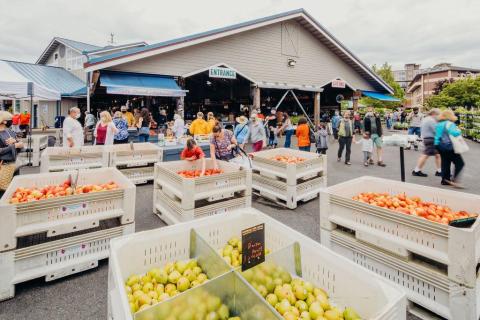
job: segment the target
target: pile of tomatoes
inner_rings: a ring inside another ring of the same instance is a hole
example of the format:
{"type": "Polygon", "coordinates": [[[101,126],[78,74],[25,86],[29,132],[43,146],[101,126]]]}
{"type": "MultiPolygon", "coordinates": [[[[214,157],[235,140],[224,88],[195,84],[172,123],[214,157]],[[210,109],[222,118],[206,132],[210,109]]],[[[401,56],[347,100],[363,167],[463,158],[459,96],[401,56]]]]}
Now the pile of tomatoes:
{"type": "Polygon", "coordinates": [[[270,159],[272,160],[281,162],[286,163],[300,163],[305,161],[306,159],[301,157],[291,156],[282,155],[278,155],[271,158],[270,159]]]}
{"type": "Polygon", "coordinates": [[[103,184],[80,185],[73,188],[70,181],[67,180],[62,183],[57,185],[47,185],[43,187],[24,188],[20,187],[16,189],[9,201],[12,204],[36,201],[47,199],[67,196],[86,193],[98,192],[118,189],[118,185],[113,181],[103,184]]]}
{"type": "Polygon", "coordinates": [[[387,193],[381,193],[365,192],[351,198],[354,200],[396,211],[404,214],[417,216],[439,223],[448,225],[451,221],[464,218],[477,217],[477,214],[469,213],[465,211],[460,211],[456,212],[447,206],[440,205],[432,202],[423,202],[420,197],[410,197],[403,194],[391,195],[387,193]]]}
{"type": "MultiPolygon", "coordinates": [[[[179,171],[176,173],[185,178],[193,178],[200,177],[201,175],[201,170],[182,170],[184,171],[179,171]]],[[[205,176],[210,176],[219,174],[223,173],[223,170],[219,169],[206,169],[204,175],[205,176]]]]}

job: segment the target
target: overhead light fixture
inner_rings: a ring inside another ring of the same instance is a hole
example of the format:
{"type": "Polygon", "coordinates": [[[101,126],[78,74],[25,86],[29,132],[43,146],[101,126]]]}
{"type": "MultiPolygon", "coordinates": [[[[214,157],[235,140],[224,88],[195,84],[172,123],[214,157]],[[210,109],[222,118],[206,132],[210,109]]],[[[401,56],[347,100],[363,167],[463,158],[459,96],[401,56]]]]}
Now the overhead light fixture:
{"type": "Polygon", "coordinates": [[[287,66],[289,67],[293,67],[295,66],[297,62],[293,59],[289,58],[287,61],[287,66]]]}
{"type": "Polygon", "coordinates": [[[209,86],[212,84],[210,81],[206,81],[206,85],[209,86]]]}

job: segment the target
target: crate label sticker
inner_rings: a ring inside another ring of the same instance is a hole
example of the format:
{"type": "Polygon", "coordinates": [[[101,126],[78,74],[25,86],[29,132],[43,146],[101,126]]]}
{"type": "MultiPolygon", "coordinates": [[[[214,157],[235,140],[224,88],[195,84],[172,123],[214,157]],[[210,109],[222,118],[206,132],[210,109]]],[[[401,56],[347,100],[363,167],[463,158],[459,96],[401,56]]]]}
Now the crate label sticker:
{"type": "Polygon", "coordinates": [[[59,252],[60,256],[64,256],[68,255],[75,254],[85,251],[87,249],[87,245],[85,244],[81,244],[73,247],[65,248],[60,249],[59,252]]]}
{"type": "Polygon", "coordinates": [[[225,208],[221,209],[219,209],[215,211],[214,212],[215,215],[218,214],[226,213],[227,211],[227,209],[225,208]]]}
{"type": "Polygon", "coordinates": [[[75,163],[81,162],[84,160],[81,158],[72,158],[71,157],[70,162],[75,163]]]}
{"type": "Polygon", "coordinates": [[[228,185],[229,181],[230,180],[217,180],[219,181],[215,181],[215,185],[216,187],[220,187],[228,185]]]}
{"type": "Polygon", "coordinates": [[[261,224],[241,231],[242,239],[242,271],[247,270],[265,261],[265,224],[261,224]]]}
{"type": "Polygon", "coordinates": [[[69,213],[81,211],[87,209],[88,206],[87,203],[78,203],[80,204],[64,205],[61,209],[62,213],[69,213]]]}

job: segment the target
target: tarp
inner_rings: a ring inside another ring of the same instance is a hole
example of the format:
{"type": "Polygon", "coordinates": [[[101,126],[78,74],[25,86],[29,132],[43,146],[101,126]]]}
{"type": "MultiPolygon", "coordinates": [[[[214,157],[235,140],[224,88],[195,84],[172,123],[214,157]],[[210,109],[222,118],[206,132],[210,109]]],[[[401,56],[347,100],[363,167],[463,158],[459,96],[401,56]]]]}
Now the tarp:
{"type": "Polygon", "coordinates": [[[136,95],[149,96],[155,96],[178,97],[185,96],[187,91],[180,88],[173,77],[158,75],[121,72],[115,72],[103,71],[100,75],[100,85],[106,88],[108,94],[136,95]]]}
{"type": "Polygon", "coordinates": [[[46,88],[26,78],[9,65],[7,61],[0,61],[0,99],[30,100],[30,95],[32,95],[33,100],[52,101],[60,100],[60,93],[46,88]]]}
{"type": "Polygon", "coordinates": [[[392,96],[387,95],[380,93],[372,91],[362,91],[362,94],[365,96],[378,100],[390,102],[400,102],[401,100],[392,96]]]}

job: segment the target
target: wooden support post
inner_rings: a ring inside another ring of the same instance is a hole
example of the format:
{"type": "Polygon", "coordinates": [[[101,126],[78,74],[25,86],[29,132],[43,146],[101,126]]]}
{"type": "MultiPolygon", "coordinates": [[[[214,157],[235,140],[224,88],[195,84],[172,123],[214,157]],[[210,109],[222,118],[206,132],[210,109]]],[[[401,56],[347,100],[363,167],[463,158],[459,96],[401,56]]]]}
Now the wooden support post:
{"type": "Polygon", "coordinates": [[[315,92],[314,95],[314,123],[316,128],[317,128],[320,122],[320,92],[315,92]]]}

